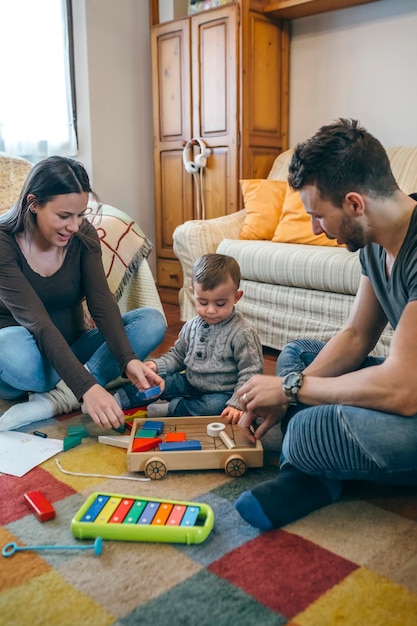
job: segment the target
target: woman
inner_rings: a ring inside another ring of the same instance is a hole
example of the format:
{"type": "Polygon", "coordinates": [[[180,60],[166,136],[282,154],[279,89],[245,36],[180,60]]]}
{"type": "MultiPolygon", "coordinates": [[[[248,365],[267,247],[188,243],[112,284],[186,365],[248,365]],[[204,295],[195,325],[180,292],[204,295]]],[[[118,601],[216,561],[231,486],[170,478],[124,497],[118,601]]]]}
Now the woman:
{"type": "Polygon", "coordinates": [[[96,424],[117,429],[124,421],[123,410],[104,386],[122,374],[140,390],[163,384],[162,379],[141,361],[163,340],[166,326],[162,314],[155,309],[144,308],[131,311],[122,316],[107,283],[102,263],[100,242],[95,227],[87,220],[87,203],[92,192],[87,173],[81,164],[69,158],[54,156],[35,164],[28,176],[16,205],[0,217],[0,397],[7,400],[21,399],[29,392],[29,402],[14,405],[0,417],[0,430],[5,430],[79,408],[81,402],[96,424]],[[83,306],[84,297],[96,325],[94,329],[85,329],[83,306]]]}

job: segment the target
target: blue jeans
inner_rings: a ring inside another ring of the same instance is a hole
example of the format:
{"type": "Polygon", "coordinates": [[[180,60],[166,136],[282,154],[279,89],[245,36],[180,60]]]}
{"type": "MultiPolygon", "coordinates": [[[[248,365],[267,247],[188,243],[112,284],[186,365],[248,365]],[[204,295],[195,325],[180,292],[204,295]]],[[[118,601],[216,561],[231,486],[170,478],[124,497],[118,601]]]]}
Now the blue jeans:
{"type": "Polygon", "coordinates": [[[168,415],[173,417],[186,416],[219,416],[226,406],[226,402],[231,398],[232,393],[222,393],[218,392],[206,393],[200,391],[188,383],[185,374],[181,373],[163,375],[165,382],[165,389],[159,398],[169,401],[168,411],[168,415]]]}
{"type": "MultiPolygon", "coordinates": [[[[41,354],[33,337],[28,330],[20,326],[13,326],[0,329],[0,398],[10,400],[21,398],[27,391],[43,393],[54,388],[60,377],[55,370],[41,354]]],[[[125,331],[133,350],[139,359],[144,360],[161,342],[166,332],[166,324],[163,316],[157,309],[146,307],[127,312],[122,317],[125,331]]],[[[82,364],[86,364],[93,377],[103,386],[120,376],[120,369],[98,328],[85,331],[70,348],[82,364]]]]}
{"type": "MultiPolygon", "coordinates": [[[[359,407],[339,405],[305,406],[301,404],[290,408],[282,425],[284,434],[282,452],[284,460],[304,472],[326,479],[336,487],[335,481],[359,479],[406,485],[417,485],[417,416],[407,417],[359,407]]],[[[291,371],[301,371],[313,361],[324,345],[320,341],[300,340],[289,343],[279,356],[277,364],[277,375],[282,376],[291,371]]],[[[380,357],[367,357],[360,368],[381,364],[384,359],[380,357]]]]}

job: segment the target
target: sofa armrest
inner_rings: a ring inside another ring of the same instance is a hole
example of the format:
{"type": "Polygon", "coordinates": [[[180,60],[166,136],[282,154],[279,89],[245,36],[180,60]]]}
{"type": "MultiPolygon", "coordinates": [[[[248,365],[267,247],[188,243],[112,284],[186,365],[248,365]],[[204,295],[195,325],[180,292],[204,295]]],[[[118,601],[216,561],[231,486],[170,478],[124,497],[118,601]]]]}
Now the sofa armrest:
{"type": "Polygon", "coordinates": [[[220,217],[207,220],[190,220],[177,227],[173,234],[173,251],[181,263],[184,281],[179,293],[181,320],[185,321],[195,316],[195,306],[189,289],[191,282],[192,268],[196,260],[204,254],[216,252],[218,246],[223,239],[238,239],[244,221],[245,209],[234,213],[220,217]]]}

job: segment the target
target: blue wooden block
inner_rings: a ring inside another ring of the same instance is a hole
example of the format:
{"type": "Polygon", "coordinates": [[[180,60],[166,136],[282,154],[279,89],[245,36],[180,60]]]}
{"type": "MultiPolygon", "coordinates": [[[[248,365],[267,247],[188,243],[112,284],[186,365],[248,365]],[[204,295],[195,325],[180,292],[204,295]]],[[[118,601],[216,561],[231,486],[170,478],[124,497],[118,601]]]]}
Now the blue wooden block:
{"type": "Polygon", "coordinates": [[[137,396],[138,400],[142,401],[143,400],[148,400],[155,397],[159,396],[161,394],[161,390],[160,386],[155,386],[148,389],[142,390],[137,392],[136,396],[137,396]]]}
{"type": "Polygon", "coordinates": [[[171,442],[167,442],[159,444],[160,451],[176,451],[197,450],[201,450],[201,445],[200,441],[196,440],[189,440],[187,441],[171,442]]]}
{"type": "Polygon", "coordinates": [[[153,429],[157,430],[158,435],[162,433],[164,429],[164,422],[160,421],[146,420],[141,427],[143,431],[144,430],[153,430],[153,429]]]}

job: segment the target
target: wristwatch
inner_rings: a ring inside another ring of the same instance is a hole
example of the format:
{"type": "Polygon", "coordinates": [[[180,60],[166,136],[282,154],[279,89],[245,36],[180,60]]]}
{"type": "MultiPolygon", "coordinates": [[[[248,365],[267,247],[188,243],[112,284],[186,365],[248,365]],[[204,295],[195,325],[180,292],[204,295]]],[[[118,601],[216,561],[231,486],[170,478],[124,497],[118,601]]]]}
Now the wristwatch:
{"type": "Polygon", "coordinates": [[[291,404],[298,404],[298,393],[303,383],[304,377],[301,372],[291,372],[283,377],[282,382],[282,387],[285,394],[288,398],[291,404]]]}

